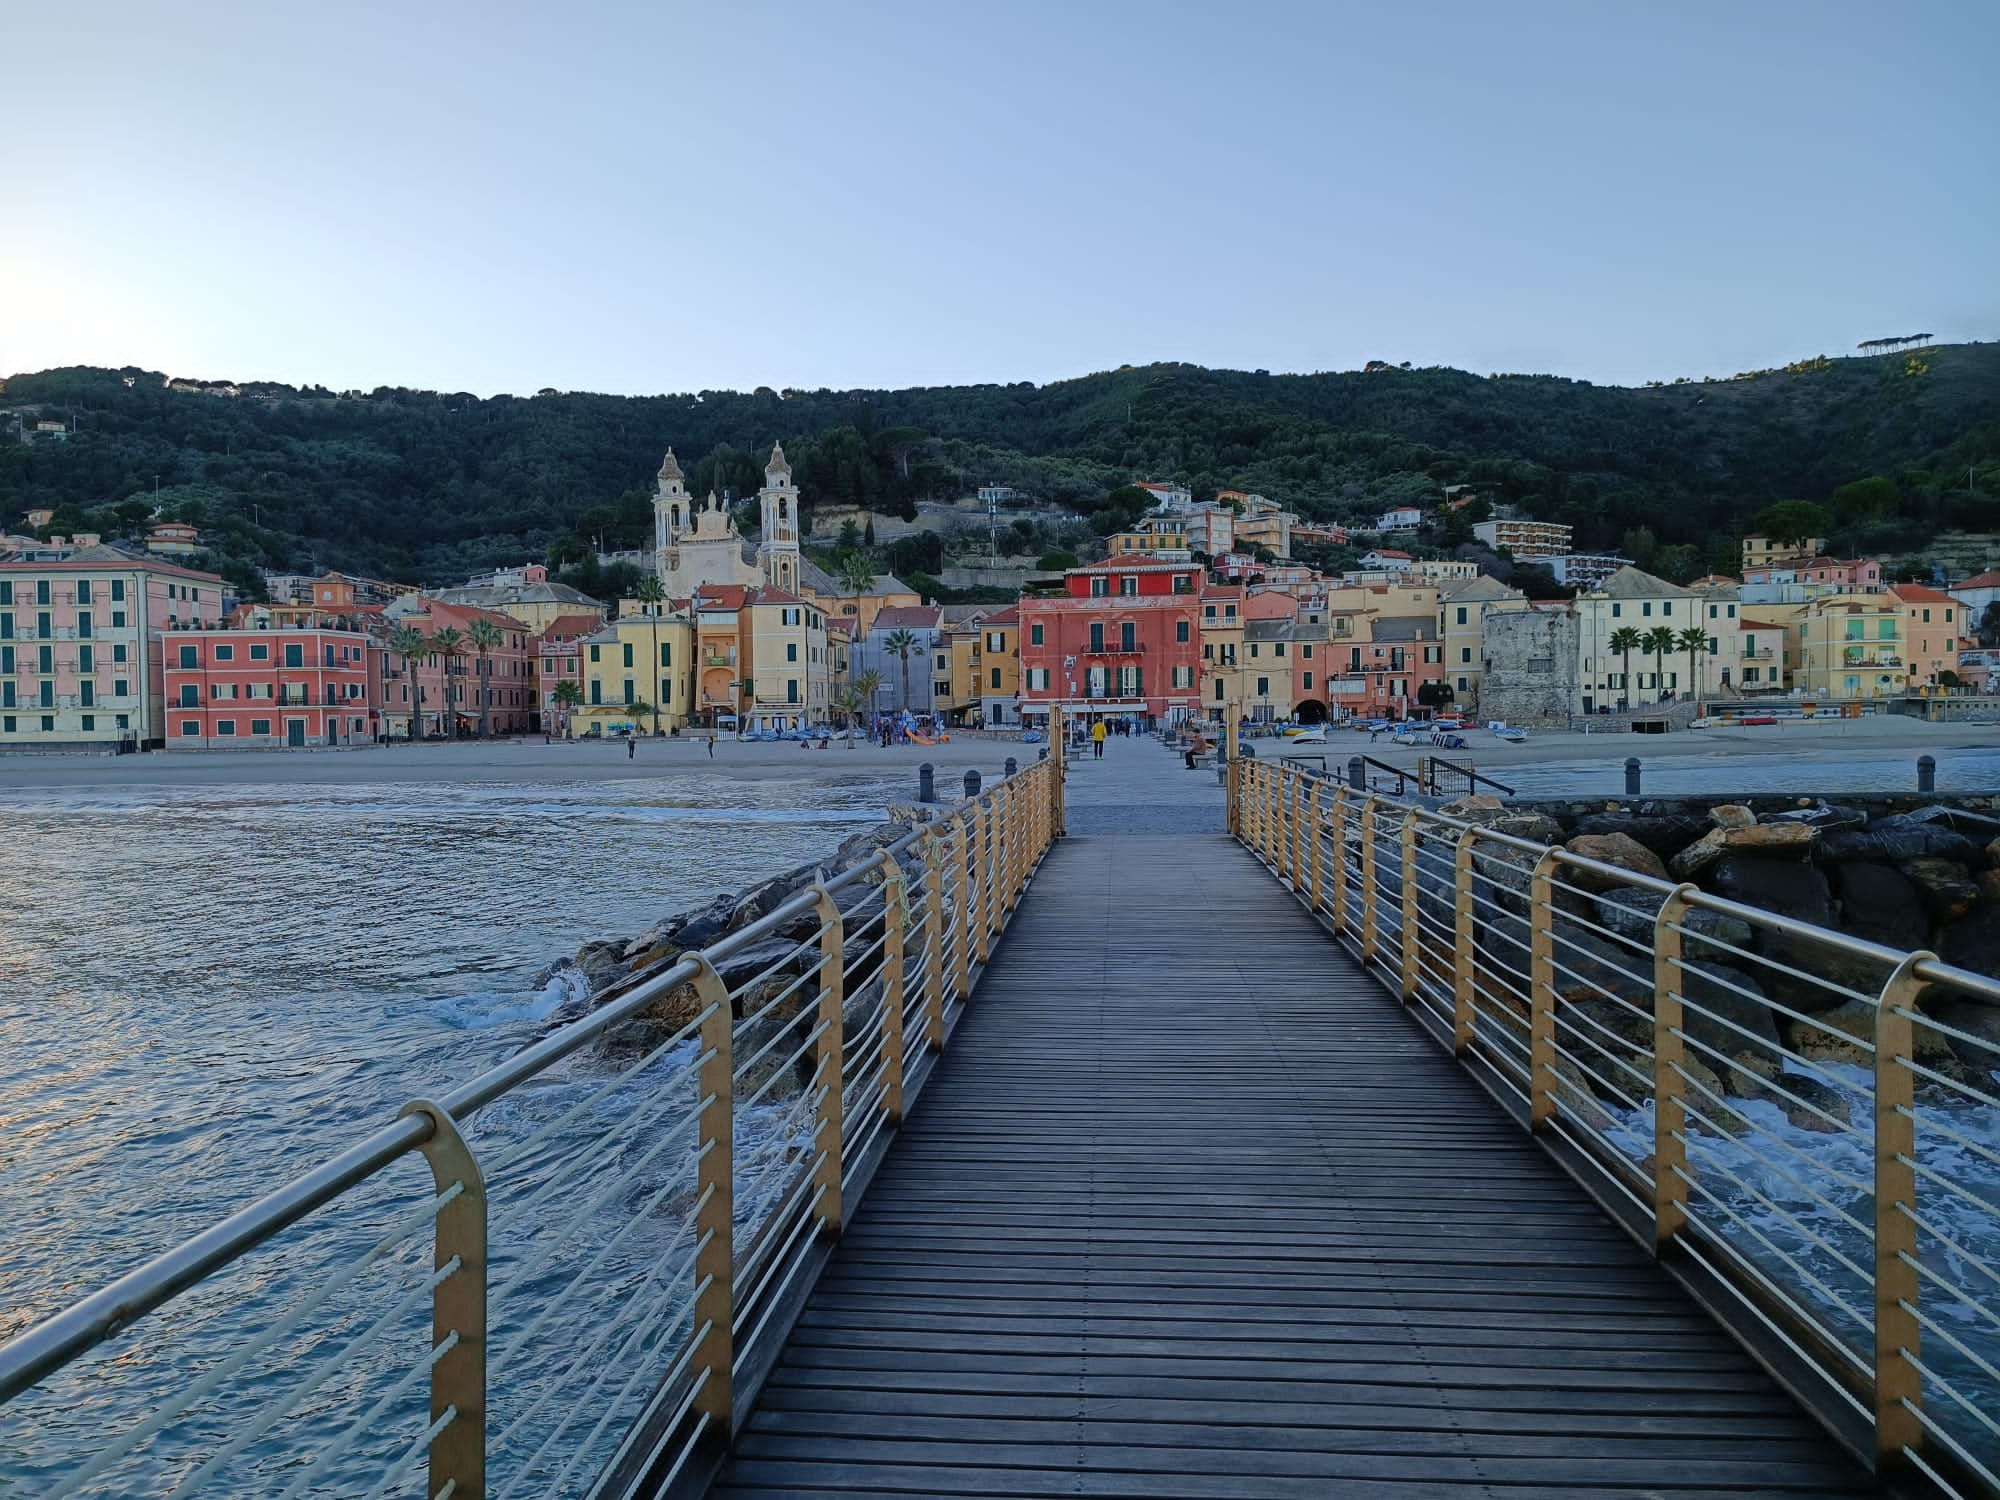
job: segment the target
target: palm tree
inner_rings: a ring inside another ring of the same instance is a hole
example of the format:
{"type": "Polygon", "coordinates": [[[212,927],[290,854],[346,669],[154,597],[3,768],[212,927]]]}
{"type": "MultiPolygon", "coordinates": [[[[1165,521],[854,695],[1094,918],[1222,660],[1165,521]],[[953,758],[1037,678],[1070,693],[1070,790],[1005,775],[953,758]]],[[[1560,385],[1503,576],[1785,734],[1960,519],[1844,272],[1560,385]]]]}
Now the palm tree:
{"type": "Polygon", "coordinates": [[[569,715],[583,702],[584,695],[580,684],[574,680],[566,679],[559,682],[553,691],[553,699],[564,711],[562,728],[566,729],[569,715]]]}
{"type": "Polygon", "coordinates": [[[1658,626],[1647,632],[1644,638],[1644,648],[1654,656],[1656,669],[1655,692],[1655,702],[1660,701],[1663,690],[1663,667],[1665,654],[1678,649],[1677,636],[1671,627],[1658,626]]]}
{"type": "Polygon", "coordinates": [[[854,550],[842,554],[838,562],[840,585],[857,596],[867,592],[876,582],[876,574],[871,562],[864,552],[854,550]]]}
{"type": "Polygon", "coordinates": [[[1626,626],[1613,631],[1609,639],[1609,648],[1623,655],[1624,669],[1622,680],[1624,703],[1628,705],[1632,702],[1632,691],[1630,663],[1632,651],[1644,648],[1644,638],[1639,631],[1632,627],[1626,626]]]}
{"type": "MultiPolygon", "coordinates": [[[[644,613],[649,617],[652,649],[651,660],[654,664],[653,671],[658,672],[659,658],[658,624],[659,606],[665,598],[664,587],[656,574],[649,574],[640,579],[634,590],[634,597],[645,606],[644,613]]],[[[653,726],[656,736],[660,731],[659,710],[656,706],[653,711],[653,726]]]]}
{"type": "Polygon", "coordinates": [[[474,619],[466,633],[466,640],[477,653],[480,700],[480,736],[482,740],[489,738],[489,712],[491,696],[488,653],[504,641],[504,631],[482,616],[474,619]]]}
{"type": "MultiPolygon", "coordinates": [[[[846,728],[852,731],[858,723],[863,705],[861,694],[856,687],[850,686],[834,696],[833,705],[839,712],[846,728]]],[[[853,750],[856,745],[851,731],[848,738],[848,749],[853,750]]]]}
{"type": "Polygon", "coordinates": [[[457,713],[454,696],[452,658],[464,651],[465,635],[453,626],[436,632],[432,640],[432,646],[439,653],[443,668],[446,706],[441,725],[447,739],[455,738],[457,713]]]}
{"type": "Polygon", "coordinates": [[[430,652],[431,644],[421,631],[408,622],[396,627],[389,637],[388,643],[390,651],[403,659],[409,679],[410,697],[409,739],[413,743],[419,738],[421,713],[421,691],[417,664],[430,652]]]}
{"type": "Polygon", "coordinates": [[[886,652],[897,657],[901,663],[902,709],[908,711],[911,705],[910,668],[909,663],[910,657],[923,649],[916,635],[907,629],[896,629],[885,638],[883,645],[886,652]]]}
{"type": "Polygon", "coordinates": [[[1679,632],[1676,638],[1677,646],[1688,653],[1690,669],[1689,698],[1699,697],[1699,684],[1698,668],[1699,654],[1707,647],[1706,631],[1698,625],[1688,627],[1679,632]]]}
{"type": "MultiPolygon", "coordinates": [[[[870,668],[857,675],[852,683],[851,694],[856,701],[859,713],[864,716],[872,710],[876,696],[882,685],[882,677],[880,671],[870,668]]],[[[850,737],[850,749],[854,743],[850,737]]]]}

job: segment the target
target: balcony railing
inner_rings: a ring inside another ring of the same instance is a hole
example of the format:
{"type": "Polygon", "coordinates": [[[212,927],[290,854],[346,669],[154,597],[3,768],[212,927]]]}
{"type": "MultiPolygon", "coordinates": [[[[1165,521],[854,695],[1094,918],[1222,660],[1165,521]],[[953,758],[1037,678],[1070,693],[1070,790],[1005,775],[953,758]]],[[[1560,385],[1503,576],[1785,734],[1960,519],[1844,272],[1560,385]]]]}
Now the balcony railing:
{"type": "Polygon", "coordinates": [[[1147,649],[1143,642],[1126,645],[1105,644],[1088,646],[1081,654],[1095,656],[1143,655],[1147,649]]]}

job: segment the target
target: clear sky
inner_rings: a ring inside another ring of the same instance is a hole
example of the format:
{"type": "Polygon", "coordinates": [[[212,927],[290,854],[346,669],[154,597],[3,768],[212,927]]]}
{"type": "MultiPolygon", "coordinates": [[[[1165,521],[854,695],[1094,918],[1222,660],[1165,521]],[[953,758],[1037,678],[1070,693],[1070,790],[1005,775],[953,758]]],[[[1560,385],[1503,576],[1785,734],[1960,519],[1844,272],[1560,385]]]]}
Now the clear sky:
{"type": "Polygon", "coordinates": [[[494,391],[835,387],[1052,379],[1157,359],[1276,370],[1352,369],[1370,358],[1625,381],[1738,371],[1920,330],[1951,339],[2000,337],[2000,0],[1773,0],[1175,3],[1165,0],[627,3],[16,4],[4,7],[6,183],[0,190],[0,373],[71,363],[138,364],[185,376],[494,391]]]}

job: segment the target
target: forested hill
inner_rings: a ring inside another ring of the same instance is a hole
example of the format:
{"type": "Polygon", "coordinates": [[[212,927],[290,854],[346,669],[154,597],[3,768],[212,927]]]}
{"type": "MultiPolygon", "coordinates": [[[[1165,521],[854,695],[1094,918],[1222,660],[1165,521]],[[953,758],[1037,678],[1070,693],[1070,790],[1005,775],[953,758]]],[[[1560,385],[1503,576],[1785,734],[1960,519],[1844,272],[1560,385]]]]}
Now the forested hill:
{"type": "Polygon", "coordinates": [[[2000,344],[1975,344],[1805,363],[1730,380],[1627,389],[1543,376],[1480,376],[1443,368],[1290,376],[1155,364],[1053,383],[852,392],[721,392],[638,398],[555,392],[519,398],[391,389],[345,393],[259,384],[173,389],[157,372],[71,368],[10,377],[0,393],[0,527],[34,506],[59,509],[57,528],[134,529],[155,512],[196,522],[235,570],[331,567],[433,583],[479,568],[575,550],[577,537],[635,546],[648,534],[650,479],[666,446],[675,447],[697,490],[754,491],[770,441],[782,438],[808,502],[860,502],[886,514],[997,482],[1084,511],[1133,478],[1182,479],[1198,493],[1226,486],[1263,492],[1316,517],[1357,517],[1461,481],[1578,527],[1578,546],[1615,547],[1635,526],[1708,551],[1777,499],[1829,501],[1837,488],[1882,475],[1862,513],[1839,516],[1857,543],[1911,547],[1945,526],[2000,532],[2000,456],[2000,344]],[[35,438],[36,420],[74,421],[70,438],[35,438]]]}

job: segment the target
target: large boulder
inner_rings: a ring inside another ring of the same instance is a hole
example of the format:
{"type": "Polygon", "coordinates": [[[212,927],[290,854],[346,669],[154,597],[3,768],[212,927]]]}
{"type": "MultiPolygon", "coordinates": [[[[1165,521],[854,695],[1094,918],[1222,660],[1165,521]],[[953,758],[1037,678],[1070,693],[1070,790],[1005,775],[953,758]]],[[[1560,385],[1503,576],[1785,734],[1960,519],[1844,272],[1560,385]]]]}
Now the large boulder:
{"type": "MultiPolygon", "coordinates": [[[[1753,924],[1755,950],[1763,957],[1814,978],[1802,978],[1783,969],[1760,970],[1758,978],[1767,995],[1799,1010],[1814,1014],[1838,1006],[1847,998],[1835,985],[1867,995],[1878,991],[1888,974],[1890,966],[1833,942],[1820,942],[1753,924]]],[[[1709,887],[1728,899],[1822,928],[1835,926],[1829,879],[1819,867],[1807,863],[1731,856],[1718,862],[1710,874],[1709,887]]]]}
{"type": "MultiPolygon", "coordinates": [[[[1846,1064],[1872,1070],[1875,1064],[1873,1049],[1879,1007],[1872,1001],[1851,1000],[1841,1005],[1815,1014],[1811,1024],[1791,1018],[1780,1018],[1780,1031],[1788,1048],[1799,1056],[1816,1062],[1846,1064]]],[[[1948,1038],[1933,1028],[1918,1024],[1912,1026],[1916,1061],[1935,1070],[1956,1074],[1956,1058],[1948,1038]]],[[[1957,1024],[1941,1014],[1947,1024],[1957,1024]]]]}
{"type": "Polygon", "coordinates": [[[1943,928],[1937,950],[1945,961],[1958,967],[1986,975],[2000,974],[2000,906],[1984,905],[1962,919],[1943,928]]]}
{"type": "Polygon", "coordinates": [[[1459,797],[1440,806],[1437,811],[1443,816],[1468,820],[1505,811],[1505,805],[1499,798],[1485,794],[1472,794],[1459,797]]]}
{"type": "MultiPolygon", "coordinates": [[[[1989,1093],[2000,1092],[1992,1076],[2000,1071],[2000,1006],[1971,998],[1955,998],[1927,1008],[1942,1023],[1975,1038],[1977,1042],[1947,1036],[1942,1038],[1972,1076],[1974,1084],[1989,1093]]],[[[1919,1036],[1923,1036],[1924,1028],[1918,1027],[1919,1036]]]]}
{"type": "Polygon", "coordinates": [[[1553,931],[1559,940],[1552,945],[1555,990],[1560,999],[1575,1004],[1611,996],[1650,1010],[1653,998],[1653,959],[1649,953],[1636,952],[1625,945],[1609,941],[1558,914],[1553,931]]]}
{"type": "Polygon", "coordinates": [[[1769,823],[1798,822],[1817,829],[1823,835],[1836,832],[1862,829],[1867,824],[1867,815],[1861,808],[1822,802],[1804,807],[1784,810],[1766,814],[1762,821],[1769,823]]]}
{"type": "Polygon", "coordinates": [[[1727,856],[1767,859],[1803,859],[1810,855],[1819,838],[1818,830],[1807,824],[1792,822],[1717,827],[1676,855],[1669,865],[1674,877],[1685,880],[1698,878],[1727,856]]]}
{"type": "Polygon", "coordinates": [[[1900,949],[1923,948],[1929,940],[1929,922],[1915,887],[1904,875],[1887,866],[1865,861],[1831,866],[1832,885],[1840,900],[1839,915],[1842,929],[1860,937],[1900,949]]]}
{"type": "MultiPolygon", "coordinates": [[[[1682,968],[1685,1030],[1690,1038],[1730,1059],[1737,1067],[1765,1077],[1775,1077],[1780,1068],[1779,1050],[1781,1043],[1774,1012],[1761,1000],[1763,990],[1756,979],[1740,970],[1695,960],[1682,968]]],[[[1721,1069],[1716,1057],[1702,1052],[1701,1059],[1712,1068],[1721,1069]]]]}
{"type": "Polygon", "coordinates": [[[1750,808],[1737,804],[1722,804],[1709,809],[1709,819],[1718,829],[1744,829],[1756,826],[1758,818],[1750,808]]]}
{"type": "Polygon", "coordinates": [[[1871,822],[1865,829],[1832,833],[1822,841],[1821,858],[1830,861],[1867,860],[1891,864],[1919,858],[1948,858],[1968,865],[1979,861],[1981,850],[1971,838],[1950,828],[1943,820],[1919,818],[1909,814],[1897,814],[1871,822]]]}
{"type": "MultiPolygon", "coordinates": [[[[1663,880],[1668,878],[1667,867],[1658,855],[1627,833],[1581,834],[1571,838],[1565,847],[1574,854],[1614,868],[1663,880]]],[[[1564,879],[1574,887],[1591,892],[1601,892],[1623,887],[1624,883],[1606,873],[1574,867],[1564,867],[1564,879]]]]}
{"type": "Polygon", "coordinates": [[[1902,862],[1899,870],[1912,884],[1925,909],[1933,921],[1941,924],[1954,921],[1972,911],[1980,901],[1980,890],[1962,864],[1949,860],[1927,856],[1902,862]]]}
{"type": "Polygon", "coordinates": [[[1647,814],[1619,811],[1610,811],[1583,816],[1575,821],[1573,832],[1579,835],[1621,834],[1645,846],[1664,861],[1670,859],[1708,831],[1710,825],[1705,819],[1685,814],[1647,814]]]}
{"type": "MultiPolygon", "coordinates": [[[[1629,887],[1603,893],[1594,904],[1593,916],[1601,925],[1623,937],[1650,944],[1654,937],[1658,913],[1667,898],[1666,893],[1629,887]]],[[[1753,931],[1748,924],[1735,917],[1698,907],[1687,909],[1682,925],[1690,933],[1704,935],[1738,947],[1749,947],[1753,931]]]]}

